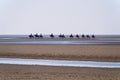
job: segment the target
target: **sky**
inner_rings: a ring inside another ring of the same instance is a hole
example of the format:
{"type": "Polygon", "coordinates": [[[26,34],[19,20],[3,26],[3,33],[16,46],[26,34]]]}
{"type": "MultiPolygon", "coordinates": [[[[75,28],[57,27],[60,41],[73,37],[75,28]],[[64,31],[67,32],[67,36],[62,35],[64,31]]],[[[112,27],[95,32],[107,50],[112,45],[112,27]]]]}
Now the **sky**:
{"type": "Polygon", "coordinates": [[[72,34],[70,33],[77,34],[120,34],[120,0],[0,0],[0,34],[21,34],[40,33],[47,34],[51,33],[58,34],[62,33],[67,34],[72,34]]]}

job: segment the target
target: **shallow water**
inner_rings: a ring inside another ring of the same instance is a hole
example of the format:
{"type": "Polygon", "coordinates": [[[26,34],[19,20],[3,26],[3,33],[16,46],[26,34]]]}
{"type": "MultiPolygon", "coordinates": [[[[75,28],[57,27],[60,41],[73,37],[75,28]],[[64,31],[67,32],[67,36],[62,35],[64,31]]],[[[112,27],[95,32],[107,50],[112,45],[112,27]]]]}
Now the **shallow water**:
{"type": "Polygon", "coordinates": [[[24,65],[35,65],[50,66],[59,66],[74,67],[85,67],[100,68],[120,68],[120,62],[104,62],[90,61],[79,61],[65,60],[55,60],[41,59],[28,59],[14,58],[0,58],[0,64],[9,64],[24,65]]]}
{"type": "Polygon", "coordinates": [[[70,38],[63,39],[57,38],[52,39],[48,37],[48,36],[42,39],[31,39],[27,37],[29,36],[25,35],[24,36],[20,35],[22,36],[18,35],[4,35],[0,36],[0,44],[120,44],[120,36],[98,36],[94,39],[83,39],[79,38],[81,39],[73,38],[72,39],[70,38]]]}

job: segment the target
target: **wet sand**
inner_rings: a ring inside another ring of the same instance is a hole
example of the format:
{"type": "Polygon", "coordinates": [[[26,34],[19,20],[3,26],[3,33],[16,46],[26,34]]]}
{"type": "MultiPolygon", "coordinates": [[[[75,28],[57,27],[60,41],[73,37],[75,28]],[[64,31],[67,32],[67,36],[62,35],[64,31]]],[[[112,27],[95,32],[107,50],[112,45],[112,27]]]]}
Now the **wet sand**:
{"type": "Polygon", "coordinates": [[[22,66],[18,65],[2,65],[1,63],[0,68],[0,80],[120,80],[120,69],[107,69],[91,68],[81,68],[65,67],[55,67],[39,66],[26,66],[20,65],[22,66]]]}
{"type": "MultiPolygon", "coordinates": [[[[0,57],[10,57],[29,58],[33,58],[52,59],[60,59],[77,60],[86,60],[105,61],[120,61],[120,45],[29,45],[5,44],[0,44],[0,57]]],[[[86,68],[70,67],[66,67],[40,66],[32,66],[14,65],[6,65],[0,64],[0,80],[120,80],[120,69],[115,69],[97,68],[86,68]]]]}
{"type": "Polygon", "coordinates": [[[0,57],[10,57],[27,58],[33,58],[50,59],[60,59],[77,60],[87,60],[104,61],[120,61],[120,45],[62,45],[64,44],[60,45],[37,45],[33,44],[29,45],[25,44],[27,45],[20,44],[22,45],[18,44],[20,45],[14,44],[0,44],[0,57]]]}

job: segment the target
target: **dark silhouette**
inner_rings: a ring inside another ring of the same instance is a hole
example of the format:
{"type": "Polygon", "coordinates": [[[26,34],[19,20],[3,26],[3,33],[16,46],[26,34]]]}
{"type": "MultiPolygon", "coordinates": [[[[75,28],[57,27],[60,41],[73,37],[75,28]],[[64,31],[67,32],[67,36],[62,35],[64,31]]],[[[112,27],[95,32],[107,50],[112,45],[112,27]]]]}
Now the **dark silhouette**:
{"type": "Polygon", "coordinates": [[[61,38],[62,38],[62,37],[61,33],[58,37],[61,38]]]}
{"type": "Polygon", "coordinates": [[[33,38],[35,37],[31,34],[30,33],[29,38],[33,38]]]}
{"type": "Polygon", "coordinates": [[[60,38],[65,38],[65,35],[64,34],[60,34],[59,37],[60,38]]]}
{"type": "Polygon", "coordinates": [[[33,36],[35,36],[35,38],[39,38],[39,35],[37,33],[33,36]]]}
{"type": "Polygon", "coordinates": [[[68,37],[73,38],[74,36],[72,34],[68,37]]]}
{"type": "MultiPolygon", "coordinates": [[[[77,34],[74,36],[72,33],[71,35],[70,33],[69,38],[74,38],[74,37],[79,39],[80,38],[91,39],[89,38],[94,39],[96,36],[94,34],[90,36],[91,35],[86,35],[82,34],[81,36],[77,34]]],[[[33,34],[28,35],[29,38],[33,38],[38,39],[39,38],[43,38],[43,35],[42,34],[38,35],[37,33],[33,35],[33,34]]],[[[66,38],[64,34],[60,34],[59,36],[58,34],[58,37],[64,39],[62,38],[66,38]]],[[[51,37],[49,38],[54,38],[55,37],[52,32],[49,36],[51,37]]]]}
{"type": "Polygon", "coordinates": [[[80,35],[76,34],[76,38],[79,38],[79,36],[80,35]]]}
{"type": "Polygon", "coordinates": [[[92,35],[92,38],[95,38],[95,35],[92,35]]]}
{"type": "Polygon", "coordinates": [[[84,38],[85,38],[85,35],[83,33],[81,37],[84,38]]]}
{"type": "Polygon", "coordinates": [[[65,35],[63,33],[62,38],[65,38],[65,35]]]}
{"type": "Polygon", "coordinates": [[[88,38],[90,38],[90,36],[88,35],[85,36],[88,38]]]}
{"type": "Polygon", "coordinates": [[[41,34],[38,36],[41,38],[43,38],[43,35],[41,34]]]}
{"type": "Polygon", "coordinates": [[[53,32],[51,35],[50,33],[50,37],[53,38],[54,38],[53,32]]]}

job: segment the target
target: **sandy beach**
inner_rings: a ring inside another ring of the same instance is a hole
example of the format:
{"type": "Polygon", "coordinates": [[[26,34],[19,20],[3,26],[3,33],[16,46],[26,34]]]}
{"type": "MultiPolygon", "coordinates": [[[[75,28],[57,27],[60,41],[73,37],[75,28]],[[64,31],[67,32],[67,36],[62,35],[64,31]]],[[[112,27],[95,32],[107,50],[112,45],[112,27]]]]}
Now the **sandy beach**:
{"type": "Polygon", "coordinates": [[[20,65],[22,66],[18,65],[0,65],[0,80],[120,80],[120,69],[106,69],[102,68],[104,69],[92,68],[84,68],[62,67],[55,67],[39,66],[26,66],[20,65]]]}
{"type": "MultiPolygon", "coordinates": [[[[73,60],[86,60],[103,61],[120,61],[120,46],[118,45],[49,45],[45,44],[45,45],[40,44],[38,45],[32,44],[26,45],[28,44],[0,44],[0,57],[5,57],[10,58],[8,57],[23,58],[33,58],[50,59],[54,59],[73,60]]],[[[44,66],[30,66],[16,65],[0,64],[0,80],[62,80],[60,79],[65,80],[120,80],[120,71],[119,67],[118,69],[111,68],[113,69],[101,68],[89,68],[71,67],[62,67],[44,66]]]]}
{"type": "Polygon", "coordinates": [[[26,45],[20,44],[22,45],[18,44],[20,45],[14,44],[0,44],[0,57],[10,57],[27,58],[34,58],[51,59],[60,59],[77,60],[88,60],[105,61],[120,61],[120,46],[118,45],[33,45],[35,44],[31,45],[27,45],[26,43],[26,45]]]}

